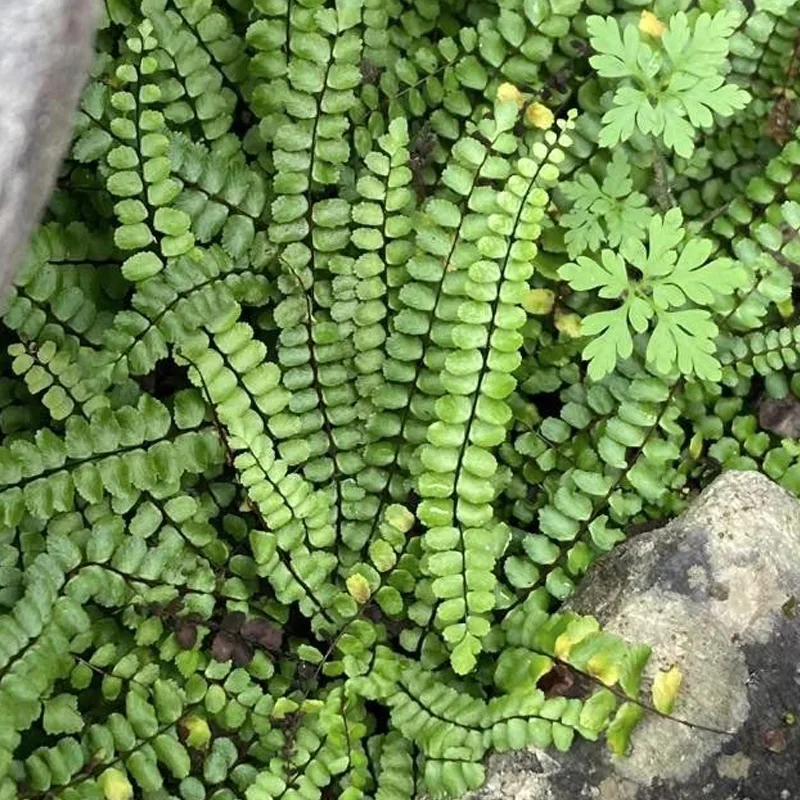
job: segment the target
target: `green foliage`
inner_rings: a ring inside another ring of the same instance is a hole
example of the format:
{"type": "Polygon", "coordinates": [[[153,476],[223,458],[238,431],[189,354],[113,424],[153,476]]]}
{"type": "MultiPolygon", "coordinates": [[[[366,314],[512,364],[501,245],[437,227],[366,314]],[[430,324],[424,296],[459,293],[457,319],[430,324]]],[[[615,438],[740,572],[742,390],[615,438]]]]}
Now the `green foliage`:
{"type": "Polygon", "coordinates": [[[573,258],[587,250],[596,251],[604,241],[616,249],[625,241],[643,239],[652,215],[647,196],[639,191],[632,191],[631,167],[624,149],[616,149],[608,165],[601,186],[589,172],[581,172],[575,181],[564,183],[560,188],[572,204],[570,210],[561,216],[559,221],[562,227],[567,229],[564,239],[569,255],[573,258]]]}
{"type": "Polygon", "coordinates": [[[695,129],[712,127],[715,115],[728,117],[745,107],[750,98],[746,91],[732,83],[725,83],[724,73],[730,38],[740,19],[738,12],[721,10],[712,15],[703,12],[692,19],[682,10],[671,16],[666,30],[649,36],[645,21],[637,27],[628,24],[622,32],[617,18],[590,17],[587,21],[590,44],[597,53],[589,60],[602,78],[623,79],[614,93],[612,108],[604,114],[599,140],[601,146],[612,147],[631,138],[635,130],[657,137],[678,155],[687,158],[693,154],[695,129]],[[655,38],[660,47],[652,43],[655,38]]]}
{"type": "Polygon", "coordinates": [[[630,329],[639,334],[645,334],[655,319],[655,326],[646,348],[645,363],[657,373],[667,375],[676,369],[682,374],[718,382],[721,377],[720,365],[714,356],[714,342],[718,329],[709,312],[696,307],[712,305],[716,294],[731,295],[741,283],[744,275],[729,258],[708,259],[715,245],[710,239],[692,238],[684,243],[683,217],[678,207],[661,216],[654,216],[649,224],[647,248],[635,238],[627,238],[620,247],[619,254],[607,249],[601,250],[599,262],[584,256],[561,267],[558,274],[578,291],[597,290],[600,297],[610,299],[622,298],[623,304],[614,310],[596,312],[585,317],[582,326],[584,335],[597,335],[583,352],[589,362],[588,375],[596,381],[612,372],[618,358],[628,358],[633,353],[633,339],[630,329]],[[634,267],[641,276],[641,280],[631,280],[628,272],[634,267]],[[676,249],[683,243],[680,255],[676,249]]]}
{"type": "Polygon", "coordinates": [[[789,424],[800,393],[794,287],[800,256],[797,11],[793,0],[698,6],[669,0],[644,13],[633,3],[392,0],[108,0],[69,158],[3,314],[0,396],[0,800],[175,798],[179,800],[351,800],[457,796],[482,784],[487,753],[603,739],[617,756],[636,746],[635,727],[646,713],[680,712],[679,669],[659,674],[648,669],[649,647],[608,634],[595,620],[561,609],[593,562],[639,527],[671,517],[721,468],[758,469],[800,494],[800,429],[789,424]],[[779,426],[759,412],[768,400],[783,411],[779,426]]]}

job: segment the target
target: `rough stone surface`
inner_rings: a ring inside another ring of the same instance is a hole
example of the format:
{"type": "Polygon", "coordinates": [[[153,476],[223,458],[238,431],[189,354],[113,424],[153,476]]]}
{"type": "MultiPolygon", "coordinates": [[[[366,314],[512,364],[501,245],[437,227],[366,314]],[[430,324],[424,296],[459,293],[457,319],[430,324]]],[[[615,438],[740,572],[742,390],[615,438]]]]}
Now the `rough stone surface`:
{"type": "Polygon", "coordinates": [[[0,306],[4,301],[16,268],[26,251],[28,240],[51,193],[59,164],[70,141],[73,116],[90,61],[97,8],[95,0],[3,0],[0,4],[0,306]]]}
{"type": "Polygon", "coordinates": [[[800,503],[768,479],[753,472],[728,472],[716,480],[682,517],[662,528],[634,538],[597,563],[571,607],[581,612],[594,614],[608,629],[654,647],[649,674],[677,663],[685,676],[673,716],[733,733],[728,736],[700,730],[649,714],[635,732],[630,757],[615,759],[604,746],[578,741],[568,754],[532,752],[504,754],[490,759],[488,784],[475,795],[476,800],[566,800],[800,800],[800,606],[800,503]],[[799,722],[787,725],[787,713],[795,715],[799,722]]]}

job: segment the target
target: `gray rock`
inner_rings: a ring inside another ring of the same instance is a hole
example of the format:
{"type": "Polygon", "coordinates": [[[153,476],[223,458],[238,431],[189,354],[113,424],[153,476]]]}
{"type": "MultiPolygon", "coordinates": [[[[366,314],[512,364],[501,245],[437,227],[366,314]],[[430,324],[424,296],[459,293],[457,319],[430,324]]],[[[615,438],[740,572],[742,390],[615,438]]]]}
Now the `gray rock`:
{"type": "Polygon", "coordinates": [[[97,8],[95,0],[3,0],[0,12],[0,170],[0,307],[4,301],[18,263],[25,254],[29,238],[49,198],[60,162],[70,141],[73,117],[91,58],[97,8]]]}
{"type": "Polygon", "coordinates": [[[528,752],[491,757],[487,785],[473,796],[482,800],[704,800],[800,800],[800,608],[800,503],[761,474],[750,472],[727,472],[716,480],[683,516],[663,528],[637,536],[597,563],[571,607],[596,616],[607,629],[654,646],[648,673],[677,664],[683,673],[683,683],[673,716],[731,733],[723,736],[650,714],[634,732],[631,755],[615,759],[604,745],[578,741],[568,754],[528,752]],[[792,726],[786,714],[794,714],[799,721],[792,726]]]}

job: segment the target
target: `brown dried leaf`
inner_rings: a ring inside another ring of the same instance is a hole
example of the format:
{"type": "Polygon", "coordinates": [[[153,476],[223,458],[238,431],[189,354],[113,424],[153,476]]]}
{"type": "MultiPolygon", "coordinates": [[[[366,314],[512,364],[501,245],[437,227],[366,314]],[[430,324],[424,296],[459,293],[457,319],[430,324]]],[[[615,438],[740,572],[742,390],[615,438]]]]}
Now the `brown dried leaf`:
{"type": "Polygon", "coordinates": [[[240,631],[246,619],[246,617],[244,613],[240,611],[235,611],[226,614],[222,619],[221,624],[222,630],[236,633],[240,631]]]}
{"type": "Polygon", "coordinates": [[[234,640],[234,644],[232,650],[232,660],[235,667],[244,667],[253,659],[253,650],[251,646],[246,643],[243,639],[238,638],[234,640]]]}
{"type": "Polygon", "coordinates": [[[163,613],[168,616],[175,616],[183,610],[183,598],[177,597],[170,601],[167,605],[163,610],[163,613]]]}
{"type": "Polygon", "coordinates": [[[573,671],[563,664],[556,663],[553,668],[541,677],[537,683],[537,688],[541,689],[547,697],[551,697],[566,696],[575,683],[575,677],[573,671]]]}
{"type": "Polygon", "coordinates": [[[217,661],[222,662],[230,660],[232,655],[233,649],[235,645],[235,640],[232,635],[224,631],[221,631],[214,636],[211,649],[213,658],[217,661]]]}
{"type": "Polygon", "coordinates": [[[197,630],[196,625],[191,622],[185,621],[181,621],[175,632],[176,641],[181,648],[187,650],[193,648],[197,640],[197,630]]]}
{"type": "Polygon", "coordinates": [[[276,652],[280,650],[283,640],[283,634],[281,629],[273,625],[264,619],[252,619],[246,621],[241,628],[241,635],[246,639],[256,643],[265,649],[276,652]]]}
{"type": "Polygon", "coordinates": [[[766,397],[759,403],[759,424],[761,428],[783,438],[800,438],[800,401],[791,394],[783,398],[777,399],[766,397]]]}

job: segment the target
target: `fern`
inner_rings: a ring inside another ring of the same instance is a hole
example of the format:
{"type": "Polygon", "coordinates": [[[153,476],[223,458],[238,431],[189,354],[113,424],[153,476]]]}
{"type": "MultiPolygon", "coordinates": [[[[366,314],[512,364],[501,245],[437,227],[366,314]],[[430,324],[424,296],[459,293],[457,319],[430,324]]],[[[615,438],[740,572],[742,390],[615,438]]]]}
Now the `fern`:
{"type": "Polygon", "coordinates": [[[758,469],[800,494],[800,444],[761,426],[755,404],[763,396],[789,405],[800,391],[793,292],[798,263],[797,7],[792,0],[704,11],[666,3],[654,12],[576,2],[433,3],[428,0],[108,0],[94,60],[57,190],[4,310],[0,395],[0,799],[179,797],[375,800],[456,796],[481,786],[488,752],[602,740],[619,756],[635,745],[635,726],[646,713],[667,713],[675,688],[644,678],[650,648],[603,632],[596,620],[560,609],[595,561],[639,525],[673,516],[721,468],[758,469]]]}

